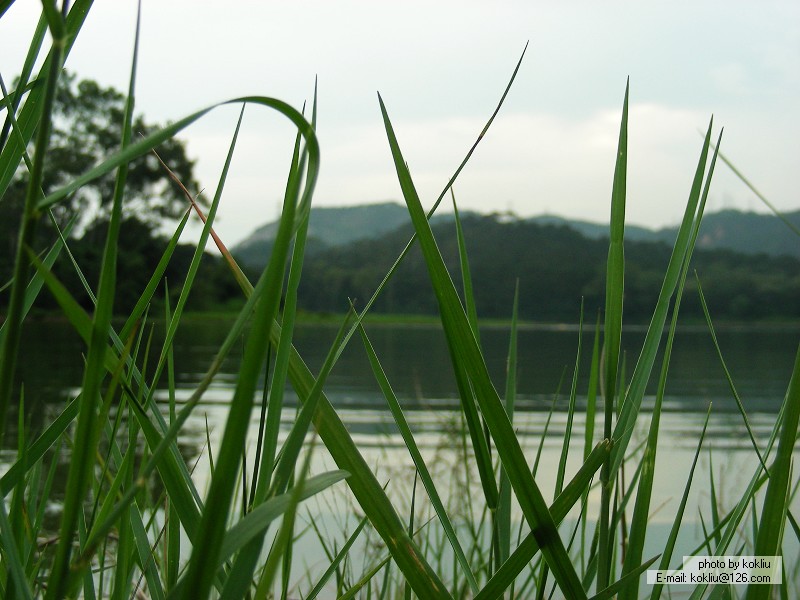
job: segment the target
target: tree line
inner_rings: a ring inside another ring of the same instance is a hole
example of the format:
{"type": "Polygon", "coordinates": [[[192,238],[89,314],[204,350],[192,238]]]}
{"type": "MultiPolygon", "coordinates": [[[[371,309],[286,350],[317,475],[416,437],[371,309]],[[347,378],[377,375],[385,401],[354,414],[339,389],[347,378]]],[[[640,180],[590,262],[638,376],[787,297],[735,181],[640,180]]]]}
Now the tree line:
{"type": "MultiPolygon", "coordinates": [[[[582,298],[587,316],[602,308],[605,298],[605,274],[608,243],[606,239],[588,239],[569,227],[499,219],[492,216],[470,216],[462,221],[478,315],[487,318],[509,318],[515,286],[519,280],[519,316],[525,320],[576,322],[582,298]]],[[[742,254],[724,250],[696,250],[692,262],[713,316],[736,320],[799,318],[800,314],[800,261],[794,258],[742,254]]],[[[312,312],[342,312],[349,298],[365,303],[412,234],[411,228],[403,228],[379,239],[364,240],[307,257],[300,292],[300,306],[312,312]]],[[[646,322],[652,314],[672,249],[663,242],[629,242],[625,244],[626,265],[624,307],[627,319],[646,322]]],[[[429,284],[427,271],[418,249],[413,249],[376,303],[373,311],[389,313],[435,314],[436,301],[429,284]]],[[[433,227],[438,245],[456,285],[461,287],[457,239],[454,223],[442,223],[433,227]]],[[[681,313],[686,317],[703,318],[694,276],[688,277],[681,313]]]]}

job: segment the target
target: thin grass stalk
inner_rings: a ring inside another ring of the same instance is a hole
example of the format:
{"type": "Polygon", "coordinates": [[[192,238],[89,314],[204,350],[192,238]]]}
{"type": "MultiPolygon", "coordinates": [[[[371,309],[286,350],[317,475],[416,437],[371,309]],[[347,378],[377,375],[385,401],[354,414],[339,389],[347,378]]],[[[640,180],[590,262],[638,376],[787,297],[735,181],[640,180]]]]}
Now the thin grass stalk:
{"type": "Polygon", "coordinates": [[[361,519],[358,525],[342,547],[331,560],[331,563],[311,590],[305,597],[306,600],[314,600],[322,591],[324,587],[338,568],[347,555],[350,549],[368,522],[366,517],[361,519]]]}
{"type": "MultiPolygon", "coordinates": [[[[314,420],[315,428],[338,466],[351,474],[348,485],[378,533],[383,539],[404,575],[413,582],[416,593],[422,598],[445,598],[449,597],[443,584],[410,538],[386,494],[358,450],[345,426],[323,392],[314,420]]],[[[309,395],[314,385],[314,378],[297,351],[292,345],[289,363],[289,377],[301,400],[309,395]]],[[[244,308],[200,386],[187,403],[196,402],[219,368],[235,334],[243,327],[242,315],[249,314],[250,309],[244,308]]],[[[274,345],[280,342],[281,328],[277,322],[273,322],[270,337],[274,345]]],[[[248,283],[245,289],[245,295],[251,294],[252,286],[248,283]]],[[[250,295],[248,306],[254,301],[254,296],[250,295]]]]}
{"type": "Polygon", "coordinates": [[[467,251],[462,225],[453,189],[450,187],[457,236],[457,240],[464,298],[464,303],[470,325],[476,340],[480,340],[477,311],[474,296],[472,280],[467,251]]]}
{"type": "Polygon", "coordinates": [[[732,395],[740,412],[752,446],[759,460],[766,470],[768,470],[765,460],[759,448],[744,406],[733,382],[733,379],[725,361],[719,344],[705,297],[702,291],[702,287],[700,279],[695,270],[695,280],[698,288],[701,305],[708,329],[713,343],[728,383],[732,395]]]}
{"type": "Polygon", "coordinates": [[[281,450],[281,455],[276,466],[268,496],[272,496],[282,493],[286,490],[303,446],[303,442],[307,434],[318,405],[323,387],[332,369],[335,358],[335,349],[345,334],[350,318],[354,311],[350,311],[346,316],[338,332],[334,343],[330,349],[312,389],[304,400],[293,425],[281,450]]]}
{"type": "Polygon", "coordinates": [[[0,500],[0,537],[4,550],[3,556],[8,574],[7,583],[8,589],[6,590],[18,594],[20,598],[32,600],[33,596],[25,576],[25,572],[14,533],[14,529],[9,518],[5,502],[0,500]]]}
{"type": "MultiPolygon", "coordinates": [[[[598,311],[595,327],[587,395],[587,401],[585,421],[583,461],[585,461],[592,450],[596,418],[596,404],[600,373],[600,340],[601,336],[600,323],[600,311],[598,311]]],[[[581,524],[581,548],[585,547],[585,538],[587,519],[582,519],[581,524]]],[[[586,574],[586,569],[584,553],[581,552],[581,571],[586,574]]],[[[584,491],[584,505],[588,500],[589,488],[584,491]]]]}
{"type": "Polygon", "coordinates": [[[531,470],[532,475],[536,477],[538,473],[538,469],[543,452],[545,441],[549,432],[550,425],[552,421],[552,417],[555,412],[556,404],[561,394],[561,390],[564,383],[566,372],[566,366],[562,370],[558,385],[552,397],[551,402],[539,440],[537,451],[531,470]]]}
{"type": "MultiPolygon", "coordinates": [[[[121,600],[129,596],[132,585],[132,577],[134,565],[134,536],[130,516],[130,507],[126,518],[121,518],[117,523],[117,545],[115,554],[116,558],[114,568],[113,584],[111,590],[111,600],[121,600]]],[[[133,485],[134,473],[131,460],[127,465],[125,470],[118,473],[121,479],[125,479],[125,487],[129,488],[133,485]]],[[[134,453],[136,447],[133,428],[128,433],[129,448],[128,453],[134,453]]],[[[86,572],[91,573],[90,567],[86,572]]]]}
{"type": "Polygon", "coordinates": [[[748,180],[743,174],[721,151],[719,154],[720,159],[753,193],[796,235],[800,236],[800,229],[796,226],[773,204],[755,187],[753,183],[748,180]]]}
{"type": "MultiPolygon", "coordinates": [[[[55,221],[52,211],[48,211],[48,215],[59,236],[55,243],[51,246],[42,262],[49,270],[62,250],[66,250],[67,255],[74,261],[66,239],[77,221],[77,215],[74,215],[68,222],[63,232],[55,221]]],[[[30,310],[43,284],[43,279],[35,272],[33,277],[26,287],[24,303],[22,314],[23,321],[30,310]]],[[[0,324],[0,346],[4,338],[6,321],[0,324]]],[[[3,290],[12,285],[13,279],[1,288],[3,290]]],[[[31,162],[26,152],[25,156],[26,164],[31,165],[31,162]]],[[[83,278],[82,272],[78,275],[88,289],[88,285],[83,278]]]]}
{"type": "MultiPolygon", "coordinates": [[[[24,387],[20,395],[17,423],[18,436],[17,445],[17,460],[30,469],[28,482],[21,481],[15,489],[11,500],[9,517],[14,536],[14,541],[19,551],[22,566],[28,571],[28,562],[32,555],[33,545],[31,540],[36,538],[38,531],[30,528],[29,515],[36,514],[32,509],[35,502],[36,486],[38,485],[41,468],[41,461],[28,466],[27,448],[28,442],[25,424],[24,387]],[[30,489],[26,491],[26,482],[30,489]]],[[[13,578],[9,583],[9,587],[13,582],[13,578]]]]}
{"type": "MultiPolygon", "coordinates": [[[[481,600],[498,597],[506,589],[513,590],[517,578],[526,567],[531,565],[531,561],[539,550],[539,545],[532,533],[528,533],[526,537],[522,539],[506,561],[493,575],[475,598],[481,600]]],[[[610,444],[606,441],[600,443],[592,452],[584,464],[575,476],[551,505],[550,510],[557,524],[561,523],[573,506],[581,497],[583,490],[590,487],[592,479],[610,450],[610,444]]],[[[541,562],[541,557],[530,570],[531,578],[541,562]]],[[[511,597],[523,597],[524,585],[511,597]]],[[[583,500],[584,506],[587,501],[583,500]]]]}
{"type": "MultiPolygon", "coordinates": [[[[82,571],[83,577],[83,588],[82,592],[87,599],[96,600],[97,594],[93,574],[91,569],[85,569],[82,571]]],[[[84,514],[82,511],[79,516],[77,531],[79,544],[84,544],[86,540],[87,530],[85,522],[84,514]]],[[[114,566],[113,565],[109,567],[109,571],[113,570],[114,566]]]]}
{"type": "Polygon", "coordinates": [[[29,493],[27,512],[31,521],[31,542],[28,547],[28,556],[23,560],[26,567],[26,574],[28,581],[35,581],[37,577],[40,559],[37,559],[39,533],[43,528],[45,509],[49,500],[54,474],[54,466],[59,455],[60,445],[54,453],[55,457],[48,471],[44,473],[43,461],[36,462],[33,468],[29,493]]]}
{"type": "MultiPolygon", "coordinates": [[[[38,463],[49,449],[53,447],[61,438],[62,434],[77,415],[78,401],[77,398],[70,401],[59,415],[43,433],[39,435],[36,439],[27,449],[28,462],[38,463]]],[[[5,497],[20,481],[24,481],[26,470],[26,464],[16,461],[0,479],[0,496],[5,497]]]]}
{"type": "Polygon", "coordinates": [[[695,220],[699,217],[697,209],[702,189],[713,121],[712,117],[706,134],[681,225],[679,229],[659,295],[636,366],[626,393],[614,431],[613,437],[617,442],[613,451],[612,468],[613,473],[620,467],[633,431],[633,426],[638,415],[646,386],[655,361],[666,320],[671,299],[679,279],[684,258],[689,249],[691,233],[695,220]]]}
{"type": "MultiPolygon", "coordinates": [[[[294,502],[293,495],[298,492],[300,501],[305,500],[323,491],[346,478],[349,474],[345,471],[335,470],[308,478],[300,491],[295,487],[289,492],[268,499],[226,530],[214,570],[218,570],[233,556],[244,548],[254,539],[263,535],[273,521],[290,510],[294,502]]],[[[186,579],[182,578],[170,594],[170,598],[185,592],[186,579]]]]}
{"type": "Polygon", "coordinates": [[[356,597],[363,587],[369,584],[377,573],[386,566],[391,563],[391,555],[389,555],[372,568],[366,573],[344,593],[339,596],[337,600],[349,600],[356,597]]]}
{"type": "MultiPolygon", "coordinates": [[[[155,600],[165,600],[165,595],[155,562],[154,550],[150,545],[150,541],[141,518],[138,507],[134,504],[129,507],[129,516],[135,544],[138,563],[144,577],[147,582],[147,587],[151,598],[155,600]]],[[[131,595],[136,595],[137,584],[131,595]]]]}
{"type": "MultiPolygon", "coordinates": [[[[664,396],[680,306],[691,259],[708,196],[717,156],[716,151],[710,165],[698,211],[698,215],[693,224],[690,240],[684,260],[674,302],[671,321],[658,382],[655,405],[652,412],[650,427],[642,463],[644,467],[637,492],[628,547],[624,560],[623,575],[633,572],[641,561],[643,552],[654,479],[661,410],[664,396]]],[[[621,600],[632,599],[638,595],[638,589],[629,588],[627,592],[620,596],[621,600]]]]}
{"type": "MultiPolygon", "coordinates": [[[[431,208],[425,215],[428,220],[432,217],[447,193],[451,189],[461,172],[488,131],[504,103],[523,61],[529,43],[526,43],[507,85],[492,114],[485,124],[475,141],[456,170],[442,190],[431,208]]],[[[373,294],[362,309],[350,330],[343,341],[339,354],[342,352],[362,321],[395,273],[413,246],[418,234],[414,233],[385,275],[373,294]]]]}
{"type": "Polygon", "coordinates": [[[271,585],[282,554],[291,548],[296,512],[302,497],[314,447],[313,442],[306,455],[300,471],[300,475],[290,493],[289,505],[283,516],[283,521],[276,537],[275,543],[265,565],[256,590],[256,597],[263,598],[267,596],[268,590],[271,585]]]}
{"type": "MultiPolygon", "coordinates": [[[[485,421],[478,415],[472,386],[468,384],[461,384],[462,379],[468,381],[468,373],[456,376],[460,386],[466,389],[460,393],[472,439],[476,460],[492,522],[491,552],[499,557],[499,543],[496,516],[499,499],[499,492],[492,465],[490,434],[485,421]]],[[[453,188],[450,188],[456,228],[458,251],[466,314],[475,339],[480,347],[480,336],[476,306],[465,238],[453,188]]],[[[489,568],[493,568],[490,561],[489,568]]]]}
{"type": "MultiPolygon", "coordinates": [[[[15,488],[11,501],[9,517],[11,521],[12,528],[14,535],[15,543],[20,550],[21,555],[25,554],[23,525],[26,519],[23,510],[26,482],[22,479],[15,488]]],[[[29,468],[26,450],[27,441],[26,440],[25,416],[24,387],[20,390],[20,397],[18,405],[17,426],[18,435],[17,444],[17,460],[24,465],[25,471],[29,468]]]]}
{"type": "MultiPolygon", "coordinates": [[[[711,556],[721,556],[725,554],[738,531],[741,522],[754,496],[760,488],[769,478],[763,467],[759,462],[749,483],[745,489],[735,507],[720,522],[719,527],[715,529],[713,533],[725,526],[720,541],[712,550],[710,546],[711,534],[705,534],[706,541],[696,550],[691,554],[697,554],[703,547],[707,548],[706,553],[711,556]]],[[[786,401],[783,402],[765,449],[765,455],[769,456],[781,430],[780,426],[787,409],[786,401]]],[[[692,592],[689,600],[698,600],[702,598],[708,585],[702,582],[692,592]]]]}
{"type": "MultiPolygon", "coordinates": [[[[498,509],[496,519],[498,540],[497,562],[495,570],[501,566],[509,557],[511,545],[511,528],[512,492],[507,474],[500,464],[498,509]]],[[[509,345],[506,368],[506,381],[504,406],[510,422],[514,423],[517,375],[517,335],[519,295],[519,280],[516,281],[512,309],[509,345]]]]}
{"type": "MultiPolygon", "coordinates": [[[[181,537],[179,517],[168,494],[165,494],[166,509],[165,513],[167,522],[165,523],[166,529],[164,566],[164,583],[163,587],[166,592],[170,592],[177,582],[180,562],[181,546],[181,537]]],[[[177,417],[176,411],[174,353],[171,346],[167,354],[167,368],[169,415],[169,422],[173,423],[177,417]]],[[[169,287],[165,280],[165,322],[169,323],[171,319],[171,309],[169,299],[169,287]]]]}
{"type": "MultiPolygon", "coordinates": [[[[411,503],[409,513],[409,519],[408,532],[409,536],[413,536],[414,532],[414,521],[416,501],[416,497],[417,485],[419,477],[419,471],[416,471],[412,488],[411,503]]],[[[411,600],[412,596],[412,589],[407,581],[403,585],[404,600],[411,600]]]]}
{"type": "MultiPolygon", "coordinates": [[[[497,504],[498,491],[492,467],[490,436],[485,423],[477,411],[472,387],[468,382],[468,374],[458,375],[457,380],[460,387],[460,396],[464,405],[469,429],[487,504],[492,512],[492,520],[494,520],[497,504]]],[[[460,269],[464,298],[464,305],[469,323],[476,340],[480,346],[480,336],[476,306],[465,238],[453,188],[450,188],[455,220],[460,269]]],[[[492,548],[496,546],[497,540],[493,537],[492,548]]],[[[496,535],[496,527],[493,526],[493,536],[496,535]]]]}
{"type": "MultiPolygon", "coordinates": [[[[254,509],[245,517],[238,521],[226,531],[218,559],[217,568],[221,566],[235,554],[247,546],[252,539],[263,535],[269,524],[292,507],[292,495],[296,490],[296,485],[292,490],[280,495],[272,497],[254,509]]],[[[334,470],[308,478],[299,493],[300,500],[305,500],[327,489],[350,476],[346,471],[334,470]]]]}
{"type": "Polygon", "coordinates": [[[639,578],[659,557],[655,556],[642,564],[630,573],[624,576],[596,594],[590,600],[608,600],[612,598],[618,597],[619,594],[636,590],[639,578]]]}
{"type": "MultiPolygon", "coordinates": [[[[36,207],[44,176],[44,163],[50,138],[53,107],[64,54],[65,37],[51,27],[53,42],[44,90],[42,112],[39,121],[32,166],[26,192],[14,260],[13,278],[0,353],[0,447],[4,438],[6,423],[6,415],[11,398],[19,344],[21,336],[24,301],[30,267],[26,255],[27,247],[34,244],[36,230],[40,215],[36,207]]],[[[11,159],[4,159],[0,155],[0,167],[11,159]]],[[[16,141],[16,137],[12,137],[6,147],[13,145],[16,141]]],[[[21,149],[16,163],[17,165],[22,155],[21,149]]],[[[5,189],[8,184],[1,184],[0,189],[5,189]]]]}
{"type": "Polygon", "coordinates": [[[267,353],[264,366],[264,383],[261,394],[261,402],[257,433],[255,454],[252,477],[250,484],[250,493],[247,506],[243,508],[244,515],[254,503],[258,480],[258,475],[261,469],[261,458],[266,430],[266,423],[268,404],[268,395],[273,375],[271,367],[273,362],[272,347],[269,347],[267,353]]]}
{"type": "MultiPolygon", "coordinates": [[[[31,42],[22,68],[18,77],[13,95],[9,95],[0,76],[3,94],[3,104],[7,111],[7,116],[0,134],[0,149],[5,147],[11,130],[15,128],[19,131],[15,116],[29,83],[37,59],[40,54],[42,46],[48,30],[47,21],[44,14],[41,14],[34,32],[31,38],[31,42]]],[[[21,145],[23,156],[27,154],[25,140],[23,139],[21,145]]],[[[5,192],[6,187],[1,187],[0,192],[5,192]]]]}
{"type": "MultiPolygon", "coordinates": [[[[578,341],[569,401],[566,426],[562,445],[562,449],[557,470],[554,496],[557,497],[562,491],[564,480],[574,417],[577,388],[577,383],[582,344],[583,318],[583,302],[582,300],[579,320],[578,333],[578,341]]],[[[546,563],[542,563],[537,590],[538,598],[543,599],[545,592],[545,588],[549,570],[546,563]]]]}
{"type": "Polygon", "coordinates": [[[558,468],[555,489],[555,498],[561,493],[563,487],[571,437],[572,433],[576,403],[578,379],[580,360],[582,349],[583,327],[583,318],[584,312],[582,299],[578,329],[578,338],[575,363],[570,392],[566,426],[558,468]]]}
{"type": "MultiPolygon", "coordinates": [[[[264,292],[257,294],[260,305],[254,316],[252,329],[247,341],[235,393],[232,400],[218,457],[218,468],[212,480],[200,526],[199,537],[189,563],[183,598],[204,598],[209,593],[215,574],[213,567],[219,551],[219,545],[224,533],[224,526],[230,506],[230,498],[235,482],[235,475],[241,456],[241,445],[246,435],[254,392],[269,343],[269,331],[278,310],[288,248],[294,232],[296,205],[292,202],[286,202],[284,207],[269,263],[264,274],[264,292]]],[[[300,202],[310,200],[316,178],[316,164],[310,164],[306,188],[300,202]]],[[[313,137],[313,130],[309,127],[304,133],[310,147],[313,137]]]]}
{"type": "MultiPolygon", "coordinates": [[[[0,152],[0,194],[6,190],[17,170],[28,143],[37,132],[44,113],[43,108],[46,103],[48,85],[34,85],[31,89],[24,106],[17,117],[23,141],[10,137],[0,152]]],[[[60,70],[69,54],[76,38],[87,16],[93,0],[75,0],[65,20],[64,34],[59,44],[54,44],[42,65],[37,80],[45,83],[53,69],[60,70]]],[[[31,49],[25,63],[32,67],[38,52],[31,49]]],[[[40,19],[47,21],[45,13],[40,19]]]]}
{"type": "MultiPolygon", "coordinates": [[[[786,408],[779,437],[777,453],[769,471],[769,480],[763,505],[754,552],[755,556],[777,556],[782,555],[781,545],[786,524],[787,504],[791,482],[790,474],[794,448],[796,443],[800,416],[800,348],[798,348],[793,371],[784,402],[786,408]]],[[[771,591],[769,586],[750,584],[747,591],[747,599],[769,598],[771,591]]]]}
{"type": "MultiPolygon", "coordinates": [[[[571,481],[549,507],[551,513],[556,524],[560,524],[567,515],[576,502],[582,498],[585,490],[591,487],[591,481],[607,456],[611,449],[611,442],[605,439],[597,445],[571,481]]],[[[494,575],[475,598],[475,600],[485,600],[489,598],[494,598],[505,590],[531,561],[539,550],[539,545],[533,533],[528,533],[518,545],[509,558],[494,575]]]]}
{"type": "MultiPolygon", "coordinates": [[[[697,463],[705,436],[711,412],[711,405],[709,405],[706,416],[684,489],[682,497],[663,551],[659,565],[659,570],[667,570],[669,566],[676,541],[682,525],[683,517],[695,471],[697,463]]],[[[655,584],[651,593],[650,600],[659,600],[663,588],[663,584],[655,584]]]]}
{"type": "Polygon", "coordinates": [[[364,347],[366,351],[375,377],[389,406],[392,415],[415,465],[416,469],[415,481],[418,475],[421,480],[453,551],[457,562],[461,568],[473,595],[477,593],[479,589],[477,581],[450,519],[430,473],[417,445],[399,402],[392,388],[363,326],[360,330],[364,347]]]}
{"type": "Polygon", "coordinates": [[[384,105],[379,96],[386,131],[398,176],[409,211],[420,241],[439,306],[451,353],[458,365],[467,370],[475,387],[476,395],[500,456],[527,520],[542,544],[542,549],[564,593],[576,598],[585,597],[585,593],[567,555],[552,518],[536,483],[529,471],[517,439],[499,398],[490,381],[478,347],[436,245],[401,153],[384,105]]]}
{"type": "MultiPolygon", "coordinates": [[[[111,322],[116,284],[116,267],[117,245],[122,214],[122,201],[128,168],[126,163],[118,168],[113,197],[111,216],[102,260],[97,302],[84,375],[82,398],[76,428],[76,438],[82,441],[73,451],[73,458],[68,477],[59,544],[51,573],[48,580],[47,599],[59,597],[65,593],[69,584],[68,567],[72,550],[72,540],[81,504],[88,489],[93,467],[93,457],[98,441],[96,402],[100,396],[100,388],[103,377],[107,332],[111,322]]],[[[140,16],[137,15],[136,31],[128,97],[126,101],[121,147],[125,147],[130,143],[134,101],[134,91],[137,65],[140,16]]]]}
{"type": "MultiPolygon", "coordinates": [[[[614,413],[613,402],[616,395],[622,328],[624,282],[624,237],[627,167],[627,141],[629,81],[626,85],[619,136],[612,191],[610,226],[610,238],[607,262],[604,337],[603,353],[605,361],[603,394],[604,400],[604,439],[611,439],[614,413]]],[[[612,533],[609,526],[609,515],[613,478],[610,461],[606,463],[601,471],[600,479],[601,485],[600,532],[598,563],[598,590],[608,587],[611,561],[607,551],[612,541],[612,533]]]]}
{"type": "MultiPolygon", "coordinates": [[[[277,347],[272,382],[268,392],[266,426],[266,431],[260,458],[260,470],[252,503],[256,504],[266,498],[272,479],[272,471],[275,465],[275,460],[289,360],[297,307],[297,297],[305,250],[310,213],[302,217],[294,242],[284,303],[281,334],[277,347]]],[[[299,192],[300,181],[303,165],[300,158],[299,138],[296,142],[290,174],[286,189],[287,201],[296,201],[296,196],[299,192]]],[[[315,122],[316,108],[316,94],[311,122],[315,122]]]]}

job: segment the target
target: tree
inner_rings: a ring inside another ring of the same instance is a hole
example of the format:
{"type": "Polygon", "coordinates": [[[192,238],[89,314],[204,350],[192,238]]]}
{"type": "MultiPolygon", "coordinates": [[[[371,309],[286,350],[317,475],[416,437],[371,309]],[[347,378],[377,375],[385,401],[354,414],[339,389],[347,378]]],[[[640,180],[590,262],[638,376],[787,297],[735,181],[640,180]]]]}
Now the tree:
{"type": "MultiPolygon", "coordinates": [[[[55,104],[52,136],[45,163],[44,191],[49,192],[73,180],[119,149],[125,109],[125,96],[118,91],[89,80],[78,81],[74,74],[64,73],[61,78],[55,104]]],[[[153,231],[167,218],[178,218],[188,205],[184,195],[151,152],[130,162],[123,205],[125,218],[135,218],[153,231]]],[[[79,235],[108,220],[116,175],[112,172],[80,189],[66,201],[56,206],[53,211],[57,221],[62,226],[74,216],[78,216],[74,235],[79,235]]],[[[10,262],[16,242],[16,233],[24,201],[28,173],[23,163],[0,201],[0,285],[10,278],[10,262]]],[[[190,191],[198,188],[193,176],[194,162],[188,158],[184,144],[177,139],[170,139],[157,148],[158,153],[190,191]]],[[[138,115],[133,124],[133,136],[146,135],[159,128],[138,115]]],[[[45,243],[52,242],[53,232],[46,215],[37,237],[45,243]]]]}

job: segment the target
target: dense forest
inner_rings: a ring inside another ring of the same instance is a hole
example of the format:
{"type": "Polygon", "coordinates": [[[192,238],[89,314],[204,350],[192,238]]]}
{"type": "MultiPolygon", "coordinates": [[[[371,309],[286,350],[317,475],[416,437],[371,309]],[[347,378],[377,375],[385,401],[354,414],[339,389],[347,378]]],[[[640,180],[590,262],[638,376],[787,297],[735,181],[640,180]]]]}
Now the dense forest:
{"type": "MultiPolygon", "coordinates": [[[[607,239],[588,239],[570,227],[469,215],[463,223],[478,312],[483,318],[509,317],[516,280],[520,280],[520,317],[531,320],[576,321],[582,297],[587,315],[595,313],[603,305],[607,239]]],[[[800,262],[795,258],[740,254],[726,250],[696,250],[692,260],[713,316],[738,320],[800,317],[800,262]]],[[[363,304],[368,299],[413,232],[407,227],[376,239],[366,239],[307,256],[299,299],[303,309],[316,312],[342,312],[350,297],[363,304]]],[[[633,321],[648,319],[655,304],[671,250],[666,243],[633,241],[626,242],[625,313],[633,321]]],[[[419,252],[413,249],[373,308],[380,313],[434,314],[435,302],[419,252]]],[[[453,223],[440,223],[433,227],[440,250],[455,281],[460,285],[456,231],[453,223]]],[[[687,279],[687,293],[681,310],[684,315],[703,317],[694,276],[687,279]]]]}

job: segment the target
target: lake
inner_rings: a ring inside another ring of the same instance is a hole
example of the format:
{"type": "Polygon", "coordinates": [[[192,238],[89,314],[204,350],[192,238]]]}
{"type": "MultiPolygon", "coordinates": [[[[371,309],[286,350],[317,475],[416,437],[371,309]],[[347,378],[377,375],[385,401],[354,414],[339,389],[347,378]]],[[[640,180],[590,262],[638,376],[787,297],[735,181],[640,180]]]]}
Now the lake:
{"type": "MultiPolygon", "coordinates": [[[[679,501],[709,403],[713,405],[709,427],[678,550],[690,550],[699,535],[698,509],[708,514],[710,488],[708,470],[712,464],[718,502],[728,510],[753,473],[756,463],[749,439],[707,329],[703,326],[683,326],[677,331],[664,403],[652,515],[653,526],[665,536],[679,501]]],[[[368,324],[367,330],[394,390],[404,407],[425,457],[444,489],[479,494],[475,481],[454,483],[452,477],[457,462],[461,426],[455,416],[459,402],[442,330],[434,324],[368,324]]],[[[575,325],[523,326],[519,332],[516,428],[532,465],[541,444],[541,456],[537,479],[547,499],[551,499],[564,430],[579,333],[575,325]]],[[[389,482],[388,491],[402,513],[407,508],[414,468],[370,370],[360,339],[356,336],[342,355],[324,389],[380,480],[389,482]]],[[[789,380],[800,335],[800,326],[719,327],[717,340],[762,449],[773,426],[789,380]]],[[[19,373],[25,384],[26,416],[37,430],[56,415],[80,385],[82,343],[65,323],[55,320],[35,320],[26,324],[19,373]]],[[[209,475],[204,447],[210,438],[212,449],[218,444],[241,357],[241,346],[228,359],[182,434],[179,442],[189,462],[201,457],[195,476],[198,488],[203,492],[209,475]]],[[[226,318],[189,319],[179,332],[175,344],[179,401],[188,397],[205,371],[232,323],[226,318]]],[[[339,325],[314,323],[297,325],[295,345],[313,372],[319,370],[339,325]]],[[[577,469],[583,448],[584,412],[593,329],[585,329],[578,376],[578,408],[568,464],[568,476],[577,469]]],[[[479,334],[489,370],[498,391],[504,389],[509,332],[507,327],[484,327],[479,334]]],[[[623,336],[628,376],[632,372],[645,330],[629,327],[623,336]]],[[[322,449],[316,454],[314,470],[334,467],[322,449]]],[[[290,391],[284,418],[286,428],[292,421],[296,398],[290,391]]],[[[2,459],[7,466],[16,443],[14,434],[8,435],[2,459]]],[[[645,409],[652,405],[659,359],[644,403],[645,409]]],[[[259,410],[252,410],[251,439],[256,437],[259,410]]],[[[311,547],[306,558],[312,565],[323,558],[311,547]]],[[[156,343],[162,335],[163,323],[153,330],[156,343]]],[[[641,439],[647,429],[645,420],[635,439],[641,439]]],[[[336,519],[336,510],[326,507],[328,518],[336,519]]],[[[596,509],[597,498],[590,497],[589,511],[596,509]]],[[[795,498],[792,511],[800,511],[800,504],[795,498]]],[[[660,548],[656,542],[649,544],[654,553],[660,548]]],[[[164,403],[164,393],[156,395],[164,403]]]]}

